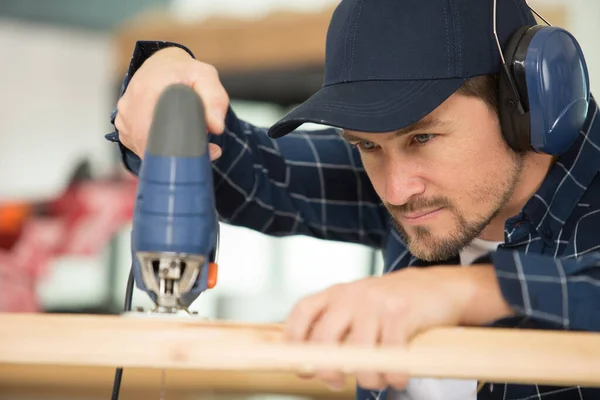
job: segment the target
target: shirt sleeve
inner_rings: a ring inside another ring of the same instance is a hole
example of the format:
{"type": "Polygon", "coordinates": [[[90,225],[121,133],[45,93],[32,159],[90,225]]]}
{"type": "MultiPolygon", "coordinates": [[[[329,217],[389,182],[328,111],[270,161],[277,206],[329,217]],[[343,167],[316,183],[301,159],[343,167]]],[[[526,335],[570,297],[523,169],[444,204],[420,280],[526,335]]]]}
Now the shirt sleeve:
{"type": "Polygon", "coordinates": [[[543,327],[553,329],[600,331],[600,270],[600,253],[588,254],[580,258],[562,259],[544,255],[505,250],[499,250],[491,255],[503,296],[519,316],[512,321],[527,321],[525,325],[543,327]]]}
{"type": "MultiPolygon", "coordinates": [[[[259,128],[238,118],[230,107],[226,117],[224,134],[218,135],[209,135],[210,142],[218,144],[222,149],[222,156],[212,164],[217,210],[222,221],[233,225],[242,226],[273,236],[304,235],[325,239],[357,243],[381,249],[388,231],[388,220],[386,211],[371,185],[362,165],[358,152],[341,137],[336,129],[325,129],[310,131],[298,130],[278,139],[270,139],[265,128],[259,128]]],[[[121,90],[123,95],[130,78],[144,61],[157,50],[174,44],[166,42],[138,42],[126,77],[121,90]]],[[[140,167],[140,159],[120,143],[116,130],[106,138],[119,144],[124,164],[129,171],[137,175],[140,167]]],[[[112,115],[113,126],[116,115],[115,110],[112,115]]]]}

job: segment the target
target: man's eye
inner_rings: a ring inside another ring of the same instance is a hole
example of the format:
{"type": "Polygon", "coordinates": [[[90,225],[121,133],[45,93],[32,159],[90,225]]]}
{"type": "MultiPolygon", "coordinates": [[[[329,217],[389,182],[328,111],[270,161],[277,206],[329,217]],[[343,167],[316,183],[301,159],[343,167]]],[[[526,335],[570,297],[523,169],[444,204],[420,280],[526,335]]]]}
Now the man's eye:
{"type": "Polygon", "coordinates": [[[376,144],[372,142],[368,141],[360,141],[355,144],[362,150],[367,151],[368,151],[372,150],[376,148],[376,144]]]}
{"type": "Polygon", "coordinates": [[[412,140],[418,145],[424,144],[431,140],[436,135],[432,134],[417,134],[412,137],[412,140]]]}

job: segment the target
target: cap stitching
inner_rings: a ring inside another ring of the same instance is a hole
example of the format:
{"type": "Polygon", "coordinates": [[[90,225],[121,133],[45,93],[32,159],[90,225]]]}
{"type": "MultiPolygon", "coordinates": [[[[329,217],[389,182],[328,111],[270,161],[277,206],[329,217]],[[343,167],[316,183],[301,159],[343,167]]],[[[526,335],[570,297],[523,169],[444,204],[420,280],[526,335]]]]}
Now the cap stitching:
{"type": "Polygon", "coordinates": [[[361,15],[363,2],[361,1],[360,0],[360,4],[356,18],[352,35],[352,45],[351,56],[348,74],[348,79],[351,79],[351,77],[353,69],[354,61],[356,38],[356,33],[360,18],[361,15]]]}
{"type": "Polygon", "coordinates": [[[462,36],[460,15],[458,14],[457,10],[452,1],[450,1],[450,7],[453,14],[453,21],[456,28],[456,33],[458,37],[455,37],[455,43],[457,59],[456,62],[456,73],[461,76],[464,75],[463,67],[462,54],[462,36]]]}
{"type": "Polygon", "coordinates": [[[319,105],[321,108],[333,111],[339,110],[344,111],[351,111],[355,115],[369,115],[373,116],[382,115],[388,115],[404,108],[414,103],[411,101],[420,97],[434,87],[438,81],[434,81],[415,92],[409,97],[405,97],[398,103],[393,102],[396,98],[388,100],[387,104],[379,108],[367,110],[367,107],[361,106],[353,107],[347,104],[342,107],[333,107],[319,103],[315,103],[314,106],[319,105]]]}
{"type": "MultiPolygon", "coordinates": [[[[413,94],[410,98],[405,98],[407,100],[399,103],[393,103],[389,104],[385,107],[380,108],[375,110],[362,112],[358,109],[352,110],[352,114],[356,116],[382,116],[389,115],[410,106],[415,98],[420,98],[424,94],[437,85],[429,85],[428,87],[424,87],[419,91],[413,94]]],[[[339,108],[323,107],[323,109],[334,111],[336,110],[349,111],[348,107],[340,109],[339,108]]]]}
{"type": "Polygon", "coordinates": [[[341,80],[339,79],[331,81],[321,86],[324,87],[339,85],[358,82],[388,81],[390,82],[403,81],[426,80],[440,80],[451,79],[464,78],[463,74],[441,75],[414,75],[399,77],[390,77],[386,75],[373,75],[371,74],[367,77],[355,77],[351,80],[341,80]]]}
{"type": "Polygon", "coordinates": [[[444,14],[446,33],[447,58],[447,73],[451,75],[451,58],[450,43],[449,30],[448,21],[447,10],[445,6],[444,8],[444,0],[440,0],[442,4],[442,7],[444,14]]]}
{"type": "Polygon", "coordinates": [[[417,82],[411,82],[410,86],[408,86],[406,90],[396,93],[396,95],[390,98],[376,101],[371,103],[366,104],[362,103],[362,104],[351,105],[345,102],[341,101],[327,101],[323,100],[314,102],[313,105],[328,105],[337,106],[345,108],[351,108],[355,106],[359,109],[376,108],[390,103],[390,101],[395,101],[403,97],[407,98],[412,95],[423,87],[434,85],[438,81],[428,81],[424,86],[416,85],[417,82]]]}
{"type": "MultiPolygon", "coordinates": [[[[349,77],[346,76],[346,71],[348,47],[349,43],[347,42],[345,43],[344,44],[344,54],[342,66],[341,76],[343,80],[348,80],[349,77]]],[[[352,4],[352,8],[350,12],[350,16],[351,20],[354,14],[354,10],[358,2],[359,1],[354,1],[352,4]]],[[[348,33],[352,25],[353,24],[349,23],[346,28],[346,32],[345,37],[349,37],[348,33]]]]}

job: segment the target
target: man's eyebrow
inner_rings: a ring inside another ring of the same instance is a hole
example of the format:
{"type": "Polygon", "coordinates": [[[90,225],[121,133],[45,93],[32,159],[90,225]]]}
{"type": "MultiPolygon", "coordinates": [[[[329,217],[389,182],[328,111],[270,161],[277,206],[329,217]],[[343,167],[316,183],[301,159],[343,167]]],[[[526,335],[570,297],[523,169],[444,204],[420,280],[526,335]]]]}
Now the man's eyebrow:
{"type": "MultiPolygon", "coordinates": [[[[446,123],[436,118],[426,117],[408,126],[395,131],[393,137],[397,137],[405,135],[411,133],[415,131],[421,131],[445,125],[446,123]]],[[[342,134],[342,138],[349,142],[358,142],[366,139],[357,136],[343,129],[342,134]]]]}
{"type": "Polygon", "coordinates": [[[356,142],[362,141],[363,139],[356,136],[352,134],[345,130],[343,130],[341,135],[343,139],[351,143],[356,142]]]}
{"type": "Polygon", "coordinates": [[[445,122],[433,117],[426,117],[410,125],[401,129],[395,131],[394,137],[402,136],[411,133],[415,131],[422,131],[430,129],[436,127],[442,126],[446,124],[445,122]]]}

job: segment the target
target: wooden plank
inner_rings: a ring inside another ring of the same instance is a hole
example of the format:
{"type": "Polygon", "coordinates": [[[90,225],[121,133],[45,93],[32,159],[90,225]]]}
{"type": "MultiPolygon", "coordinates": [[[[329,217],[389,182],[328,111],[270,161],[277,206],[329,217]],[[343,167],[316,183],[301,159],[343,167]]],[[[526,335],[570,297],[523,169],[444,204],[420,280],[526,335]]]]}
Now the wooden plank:
{"type": "MultiPolygon", "coordinates": [[[[331,391],[323,383],[313,380],[303,380],[290,373],[265,373],[246,371],[227,371],[170,369],[165,371],[165,386],[166,398],[170,400],[183,399],[198,399],[200,394],[225,395],[275,394],[314,397],[334,400],[352,397],[355,390],[354,380],[348,379],[345,387],[340,391],[331,391]]],[[[9,394],[47,398],[53,396],[64,399],[68,396],[79,399],[90,398],[110,399],[115,369],[110,367],[49,365],[0,364],[0,399],[11,398],[9,394]]],[[[151,368],[125,368],[121,388],[121,399],[145,399],[158,398],[161,388],[162,370],[151,368]]]]}
{"type": "Polygon", "coordinates": [[[377,348],[361,348],[345,345],[289,344],[281,341],[281,324],[244,324],[231,322],[195,320],[191,318],[159,318],[137,317],[33,314],[0,314],[0,363],[37,365],[44,364],[82,366],[120,366],[124,367],[266,372],[309,372],[318,369],[339,369],[349,373],[359,370],[386,371],[405,371],[416,377],[460,378],[502,382],[600,386],[600,337],[599,333],[479,328],[440,328],[425,332],[412,339],[406,348],[383,347],[377,348]]]}

